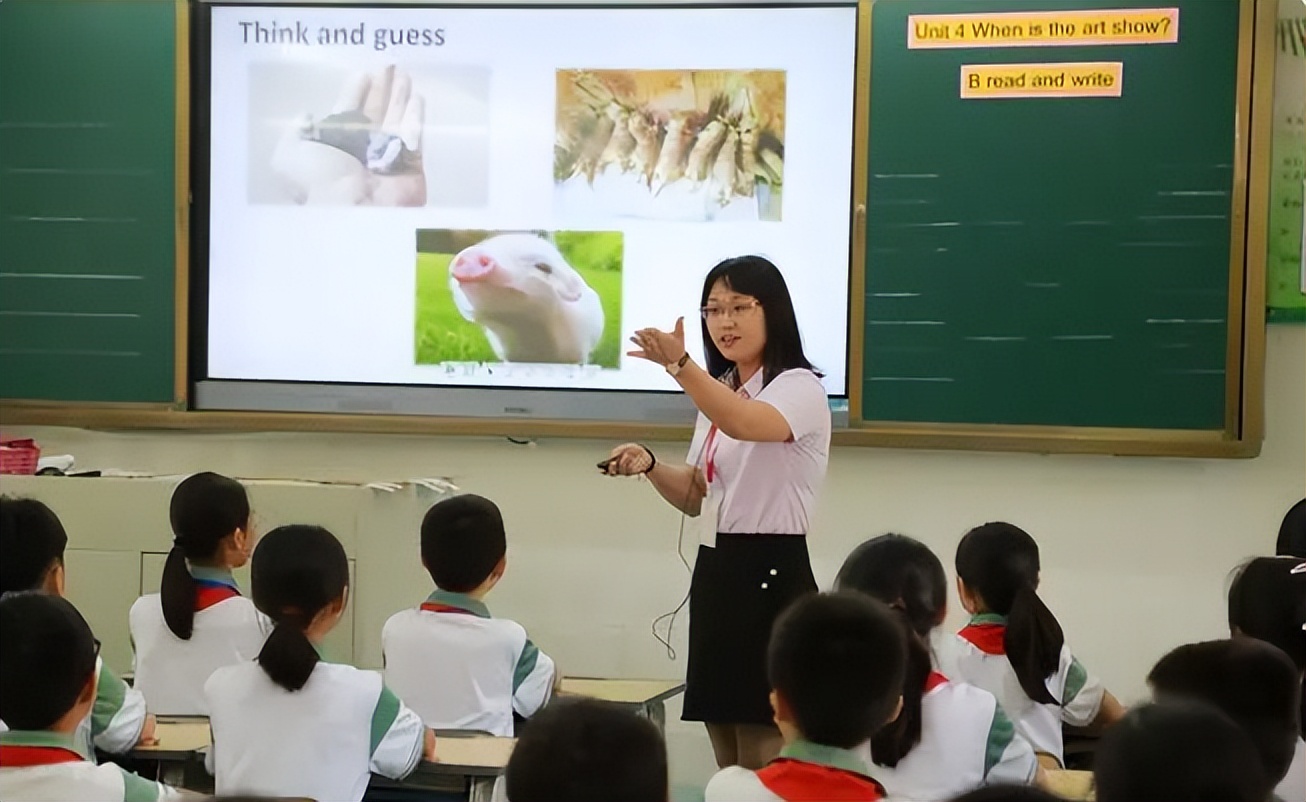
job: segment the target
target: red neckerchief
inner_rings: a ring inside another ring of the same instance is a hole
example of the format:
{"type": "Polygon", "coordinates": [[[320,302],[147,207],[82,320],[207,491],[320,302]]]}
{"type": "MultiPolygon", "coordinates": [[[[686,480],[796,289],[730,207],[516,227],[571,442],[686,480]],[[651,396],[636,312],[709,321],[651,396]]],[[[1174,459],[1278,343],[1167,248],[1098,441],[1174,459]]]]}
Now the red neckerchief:
{"type": "Polygon", "coordinates": [[[228,599],[240,596],[239,590],[223,582],[200,579],[195,579],[197,587],[195,606],[195,612],[204,610],[228,599]]]}
{"type": "Polygon", "coordinates": [[[756,773],[762,784],[772,792],[788,802],[875,802],[884,798],[886,794],[884,787],[871,777],[834,767],[785,758],[778,758],[756,773]]]}
{"type": "Polygon", "coordinates": [[[457,613],[475,615],[475,613],[457,606],[433,602],[426,602],[420,605],[420,609],[426,611],[440,613],[457,613]]]}
{"type": "Polygon", "coordinates": [[[924,687],[924,693],[928,693],[939,686],[948,683],[947,677],[936,671],[931,671],[927,677],[924,687]]]}
{"type": "Polygon", "coordinates": [[[0,744],[0,766],[11,768],[40,766],[74,762],[84,762],[86,759],[71,749],[62,747],[34,746],[11,744],[0,744]]]}
{"type": "Polygon", "coordinates": [[[972,644],[982,652],[991,655],[1005,655],[1005,649],[1004,640],[1006,628],[1006,624],[990,623],[969,624],[958,632],[959,636],[972,644]]]}

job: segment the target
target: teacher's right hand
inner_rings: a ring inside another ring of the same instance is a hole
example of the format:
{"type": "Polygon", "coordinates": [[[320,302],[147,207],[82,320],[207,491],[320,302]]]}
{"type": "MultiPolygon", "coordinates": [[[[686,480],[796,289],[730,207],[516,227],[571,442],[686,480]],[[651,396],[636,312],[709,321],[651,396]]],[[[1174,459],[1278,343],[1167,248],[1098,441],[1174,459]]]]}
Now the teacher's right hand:
{"type": "Polygon", "coordinates": [[[606,474],[612,476],[632,476],[646,473],[654,463],[654,459],[650,451],[642,445],[635,443],[627,443],[618,446],[612,450],[607,466],[606,474]]]}

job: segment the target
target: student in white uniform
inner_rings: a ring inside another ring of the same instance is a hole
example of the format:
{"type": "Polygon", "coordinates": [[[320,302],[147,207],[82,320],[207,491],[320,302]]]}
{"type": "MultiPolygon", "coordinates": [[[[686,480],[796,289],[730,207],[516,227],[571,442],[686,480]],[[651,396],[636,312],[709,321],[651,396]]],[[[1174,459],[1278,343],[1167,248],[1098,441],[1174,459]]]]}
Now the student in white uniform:
{"type": "Polygon", "coordinates": [[[1152,669],[1147,678],[1158,703],[1177,698],[1193,699],[1214,705],[1247,732],[1257,750],[1266,777],[1272,786],[1283,782],[1293,761],[1300,738],[1299,708],[1301,677],[1290,658],[1274,645],[1254,638],[1241,637],[1180,646],[1163,656],[1152,669]]]}
{"type": "MultiPolygon", "coordinates": [[[[65,584],[64,554],[67,543],[67,535],[61,522],[49,507],[37,500],[0,497],[0,593],[36,589],[62,598],[65,584]]],[[[130,687],[96,656],[97,679],[95,704],[79,725],[76,736],[79,749],[93,759],[96,748],[111,754],[125,754],[138,745],[154,742],[155,716],[147,713],[145,699],[140,692],[130,687]]],[[[0,720],[0,732],[6,728],[6,723],[0,720]]]]}
{"type": "Polygon", "coordinates": [[[547,706],[525,726],[514,747],[505,772],[507,798],[517,802],[668,802],[668,778],[667,749],[661,733],[648,719],[608,702],[585,698],[561,699],[547,706]]]}
{"type": "Polygon", "coordinates": [[[1134,708],[1103,735],[1094,755],[1093,781],[1096,802],[1267,802],[1272,784],[1265,778],[1252,744],[1245,732],[1214,706],[1194,700],[1174,700],[1161,704],[1146,704],[1134,708]]]}
{"type": "Polygon", "coordinates": [[[330,532],[318,526],[292,525],[277,528],[262,539],[253,557],[252,591],[255,604],[277,624],[255,661],[220,668],[210,676],[205,689],[213,741],[208,763],[216,775],[216,793],[300,797],[322,800],[362,800],[372,772],[400,780],[414,770],[422,758],[434,760],[435,736],[383,683],[380,673],[322,661],[318,650],[324,637],[336,626],[346,606],[349,574],[347,557],[341,544],[330,532]]]}
{"type": "Polygon", "coordinates": [[[805,595],[785,610],[777,620],[769,645],[767,669],[772,687],[770,701],[785,744],[779,756],[758,772],[738,766],[723,768],[710,781],[704,792],[705,802],[810,802],[816,800],[871,802],[885,798],[885,788],[874,778],[866,750],[871,736],[901,713],[906,657],[906,633],[887,606],[857,591],[805,595]]]}
{"type": "Polygon", "coordinates": [[[775,617],[796,597],[816,591],[805,537],[826,472],[831,432],[829,401],[819,373],[804,354],[794,307],[782,274],[774,264],[760,256],[742,256],[717,264],[706,276],[701,294],[701,332],[707,367],[695,365],[685,348],[683,318],[670,333],[643,328],[631,339],[639,348],[629,354],[665,367],[700,411],[686,463],[659,462],[645,446],[629,443],[616,447],[603,467],[609,475],[645,475],[666,502],[697,520],[700,541],[690,588],[688,665],[682,719],[706,723],[718,766],[761,767],[777,754],[782,742],[769,706],[764,654],[775,617]]]}
{"type": "MultiPolygon", "coordinates": [[[[1306,558],[1289,556],[1255,558],[1238,569],[1229,593],[1228,608],[1229,627],[1233,636],[1257,638],[1277,646],[1294,662],[1299,676],[1303,680],[1299,710],[1301,725],[1292,764],[1274,793],[1283,802],[1306,802],[1306,558]]],[[[1306,518],[1306,504],[1298,504],[1302,509],[1306,518]]]]}
{"type": "Polygon", "coordinates": [[[963,606],[972,618],[958,634],[953,664],[945,674],[991,692],[1048,768],[1064,767],[1062,725],[1107,727],[1123,715],[1124,709],[1071,653],[1059,623],[1037,594],[1040,567],[1038,546],[1030,535],[1010,523],[994,522],[974,528],[963,537],[956,552],[957,587],[963,606]]]}
{"type": "Polygon", "coordinates": [[[1031,746],[1016,730],[991,693],[962,682],[952,681],[934,669],[928,644],[931,631],[943,621],[947,612],[947,579],[942,563],[925,544],[903,535],[889,534],[867,540],[851,552],[837,574],[835,588],[863,592],[896,609],[909,633],[902,713],[870,740],[875,775],[891,798],[922,802],[941,802],[985,784],[1033,784],[1042,772],[1031,746]]]}
{"type": "Polygon", "coordinates": [[[249,501],[243,484],[215,473],[198,473],[179,483],[170,501],[170,519],[174,540],[163,570],[160,593],[142,596],[133,605],[128,616],[134,652],[135,688],[144,694],[148,708],[157,715],[207,715],[202,687],[216,668],[255,659],[270,629],[251,601],[242,596],[231,572],[247,563],[254,544],[249,501]]]}
{"type": "Polygon", "coordinates": [[[525,630],[513,620],[492,617],[484,600],[506,570],[506,534],[499,507],[484,497],[468,494],[442,500],[427,511],[421,526],[421,560],[437,588],[421,606],[395,613],[383,627],[382,640],[386,683],[430,728],[479,730],[503,737],[514,733],[514,714],[528,719],[550,700],[560,679],[553,661],[530,641],[525,630]]]}
{"type": "Polygon", "coordinates": [[[96,699],[98,645],[83,617],[64,599],[38,591],[20,591],[0,596],[0,715],[14,727],[0,734],[0,798],[9,802],[63,802],[68,799],[101,802],[152,802],[177,798],[175,790],[137,776],[112,764],[96,765],[75,737],[80,723],[89,715],[96,699]]]}

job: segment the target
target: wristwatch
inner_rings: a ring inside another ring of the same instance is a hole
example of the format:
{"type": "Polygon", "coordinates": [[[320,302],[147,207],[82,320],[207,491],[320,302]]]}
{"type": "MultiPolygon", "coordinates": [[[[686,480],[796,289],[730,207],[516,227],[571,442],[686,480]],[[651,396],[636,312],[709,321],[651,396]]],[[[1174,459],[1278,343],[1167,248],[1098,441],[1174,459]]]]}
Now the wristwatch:
{"type": "Polygon", "coordinates": [[[676,362],[667,364],[665,369],[671,376],[675,377],[688,362],[690,358],[690,356],[687,351],[676,362]]]}

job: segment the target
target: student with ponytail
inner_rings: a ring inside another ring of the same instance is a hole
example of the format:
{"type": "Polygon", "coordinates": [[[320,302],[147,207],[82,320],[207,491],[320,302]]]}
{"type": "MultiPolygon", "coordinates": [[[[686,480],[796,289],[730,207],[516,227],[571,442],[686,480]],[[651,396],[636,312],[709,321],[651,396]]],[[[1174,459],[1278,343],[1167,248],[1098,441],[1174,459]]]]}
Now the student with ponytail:
{"type": "Polygon", "coordinates": [[[890,798],[912,799],[916,802],[940,802],[985,784],[1026,784],[1034,782],[1041,772],[1030,743],[1020,736],[992,694],[968,684],[952,681],[934,669],[929,642],[930,633],[947,615],[947,580],[942,564],[925,544],[903,535],[888,534],[864,542],[847,557],[835,580],[835,589],[859,591],[883,602],[898,613],[908,633],[907,663],[900,715],[873,736],[870,743],[876,778],[883,784],[890,798]]]}
{"type": "Polygon", "coordinates": [[[1120,719],[1126,711],[1071,654],[1058,621],[1037,594],[1040,567],[1038,546],[1031,536],[1013,524],[998,522],[975,527],[962,538],[956,553],[957,586],[963,606],[972,616],[968,625],[959,632],[955,669],[958,678],[991,692],[1046,764],[1058,769],[1064,765],[1062,723],[1080,727],[1109,725],[1120,719]]]}
{"type": "Polygon", "coordinates": [[[304,525],[279,526],[263,538],[252,562],[253,603],[276,624],[255,661],[216,670],[205,685],[214,745],[207,759],[216,777],[216,792],[361,801],[372,773],[399,780],[411,773],[422,759],[435,760],[435,735],[383,684],[381,673],[323,661],[319,644],[338,623],[347,605],[349,565],[342,544],[323,527],[304,525]]]}
{"type": "Polygon", "coordinates": [[[170,519],[174,540],[163,570],[160,593],[143,596],[134,603],[128,616],[134,651],[135,686],[144,694],[149,709],[160,715],[207,715],[203,694],[204,683],[215,669],[255,658],[270,628],[249,600],[241,595],[231,572],[247,564],[254,544],[249,501],[244,487],[234,479],[212,473],[198,473],[183,480],[173,493],[170,506],[170,519]]]}

